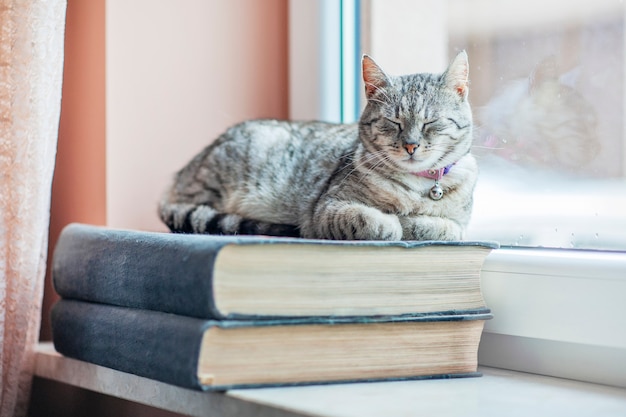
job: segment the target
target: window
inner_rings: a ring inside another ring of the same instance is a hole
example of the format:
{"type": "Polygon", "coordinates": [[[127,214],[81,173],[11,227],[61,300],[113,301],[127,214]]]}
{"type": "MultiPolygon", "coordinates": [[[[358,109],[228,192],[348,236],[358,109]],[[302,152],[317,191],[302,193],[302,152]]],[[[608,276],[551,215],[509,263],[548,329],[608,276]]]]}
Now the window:
{"type": "Polygon", "coordinates": [[[496,240],[507,246],[616,250],[626,250],[626,165],[624,57],[624,5],[615,0],[579,1],[557,0],[553,1],[425,0],[322,0],[303,4],[294,1],[290,5],[292,23],[301,15],[290,50],[299,64],[292,68],[292,75],[319,62],[321,75],[314,83],[307,77],[292,82],[292,118],[320,118],[333,121],[355,121],[363,104],[361,81],[359,59],[361,52],[369,53],[388,73],[398,75],[417,71],[440,72],[459,50],[467,50],[470,61],[470,95],[475,121],[474,151],[481,168],[469,238],[496,240]],[[316,57],[297,43],[298,35],[306,25],[321,41],[316,57]],[[320,91],[318,102],[301,91],[306,89],[320,91]]]}
{"type": "MultiPolygon", "coordinates": [[[[499,241],[504,248],[493,253],[486,261],[482,276],[484,296],[495,317],[486,324],[479,356],[481,364],[626,387],[626,340],[624,333],[626,317],[618,312],[626,300],[626,174],[624,28],[625,8],[620,0],[571,1],[505,0],[355,0],[360,9],[358,25],[346,25],[342,28],[360,27],[360,47],[391,74],[442,71],[455,53],[465,48],[470,58],[470,98],[475,117],[475,152],[481,168],[469,238],[499,241]]],[[[336,58],[330,73],[340,74],[340,53],[324,46],[304,47],[298,39],[307,23],[313,40],[333,27],[341,30],[347,1],[333,2],[343,8],[330,19],[314,6],[331,1],[308,2],[290,1],[291,109],[292,118],[323,118],[317,97],[301,93],[304,86],[322,92],[331,102],[339,103],[347,97],[312,73],[300,70],[315,67],[316,60],[327,64],[336,58]]],[[[333,120],[351,121],[336,112],[333,120]]],[[[341,34],[331,44],[340,45],[341,34]]]]}
{"type": "Polygon", "coordinates": [[[617,1],[521,1],[452,0],[390,1],[373,0],[368,2],[366,22],[371,53],[385,69],[387,60],[393,71],[441,71],[448,59],[461,50],[467,50],[470,61],[470,97],[475,119],[474,153],[479,161],[481,172],[475,195],[474,215],[468,233],[468,238],[497,240],[503,245],[520,246],[615,250],[626,250],[626,152],[624,127],[624,5],[617,1]]]}

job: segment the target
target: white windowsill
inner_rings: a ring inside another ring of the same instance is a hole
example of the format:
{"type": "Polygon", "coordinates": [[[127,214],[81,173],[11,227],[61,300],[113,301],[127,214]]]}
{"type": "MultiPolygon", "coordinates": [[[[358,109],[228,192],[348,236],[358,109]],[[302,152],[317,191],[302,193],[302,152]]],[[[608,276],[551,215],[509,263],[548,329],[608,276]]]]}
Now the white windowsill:
{"type": "Polygon", "coordinates": [[[626,387],[626,315],[622,312],[626,301],[626,253],[589,251],[510,248],[496,250],[486,259],[481,276],[484,296],[495,317],[486,324],[479,352],[479,364],[484,365],[611,385],[626,387]]]}

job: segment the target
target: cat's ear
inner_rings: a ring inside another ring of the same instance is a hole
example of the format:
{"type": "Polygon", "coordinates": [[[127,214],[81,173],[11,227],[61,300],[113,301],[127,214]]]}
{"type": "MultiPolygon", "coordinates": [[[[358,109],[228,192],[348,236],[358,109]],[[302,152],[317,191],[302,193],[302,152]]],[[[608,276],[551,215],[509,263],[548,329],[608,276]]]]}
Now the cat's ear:
{"type": "Polygon", "coordinates": [[[547,82],[558,82],[559,79],[557,58],[553,55],[550,55],[537,64],[533,70],[529,78],[529,91],[531,94],[540,86],[547,82]]]}
{"type": "Polygon", "coordinates": [[[464,100],[467,98],[469,81],[469,66],[467,53],[465,51],[461,51],[452,61],[444,74],[445,85],[456,93],[464,100]]]}
{"type": "Polygon", "coordinates": [[[377,91],[385,88],[391,85],[391,82],[389,78],[380,67],[376,64],[374,60],[367,55],[363,55],[362,62],[363,79],[365,87],[365,95],[368,100],[374,96],[377,91]]]}

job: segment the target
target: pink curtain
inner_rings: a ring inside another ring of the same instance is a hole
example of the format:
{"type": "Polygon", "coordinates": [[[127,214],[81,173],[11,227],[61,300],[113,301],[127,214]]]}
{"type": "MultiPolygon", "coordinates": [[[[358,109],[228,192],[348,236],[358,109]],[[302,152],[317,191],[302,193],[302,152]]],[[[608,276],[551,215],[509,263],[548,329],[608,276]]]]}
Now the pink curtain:
{"type": "Polygon", "coordinates": [[[51,185],[55,158],[60,109],[66,0],[0,0],[0,416],[26,415],[34,362],[33,349],[38,340],[48,235],[51,185]]]}

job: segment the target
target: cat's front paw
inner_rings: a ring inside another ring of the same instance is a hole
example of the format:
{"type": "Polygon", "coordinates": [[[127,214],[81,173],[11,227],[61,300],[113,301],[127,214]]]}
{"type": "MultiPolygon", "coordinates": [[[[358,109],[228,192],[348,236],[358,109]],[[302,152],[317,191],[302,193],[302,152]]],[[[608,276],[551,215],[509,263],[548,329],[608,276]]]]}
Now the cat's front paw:
{"type": "Polygon", "coordinates": [[[462,227],[457,223],[451,220],[437,217],[420,216],[411,218],[403,218],[401,221],[404,232],[402,240],[417,240],[422,241],[426,240],[449,241],[463,240],[464,231],[462,227]]]}
{"type": "Polygon", "coordinates": [[[328,214],[326,228],[327,232],[325,238],[345,240],[401,240],[403,232],[402,227],[397,216],[383,213],[376,209],[369,207],[355,204],[345,206],[328,214]]]}

